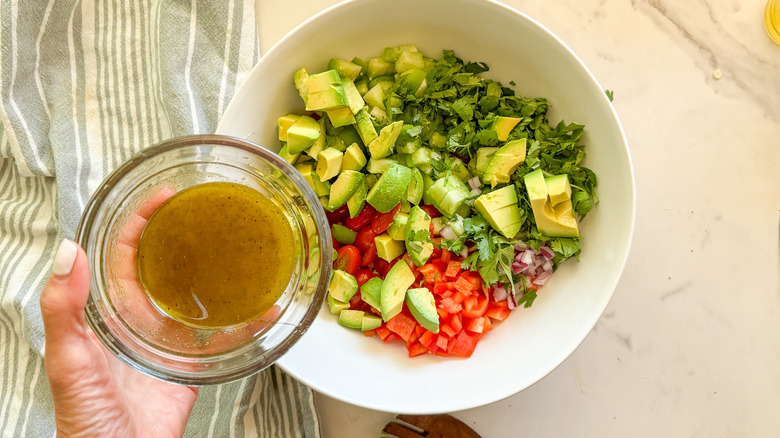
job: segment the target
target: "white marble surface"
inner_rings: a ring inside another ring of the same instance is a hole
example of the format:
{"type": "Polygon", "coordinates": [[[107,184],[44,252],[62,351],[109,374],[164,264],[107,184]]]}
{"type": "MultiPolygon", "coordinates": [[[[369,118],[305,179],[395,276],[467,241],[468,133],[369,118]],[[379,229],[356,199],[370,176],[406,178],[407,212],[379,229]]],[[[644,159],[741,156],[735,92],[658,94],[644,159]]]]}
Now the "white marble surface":
{"type": "MultiPolygon", "coordinates": [[[[532,16],[561,37],[588,65],[604,88],[614,90],[614,103],[625,129],[633,158],[637,189],[637,222],[633,246],[621,281],[603,317],[578,350],[554,372],[529,389],[491,405],[454,413],[486,437],[528,436],[541,437],[659,437],[767,437],[780,435],[780,244],[778,234],[780,218],[780,46],[770,40],[763,26],[764,0],[707,0],[682,2],[674,0],[506,0],[509,5],[532,16]]],[[[321,396],[317,398],[324,438],[378,436],[382,426],[394,414],[370,411],[321,396]]],[[[284,1],[258,0],[261,46],[264,51],[294,26],[336,1],[308,0],[284,1]]]]}

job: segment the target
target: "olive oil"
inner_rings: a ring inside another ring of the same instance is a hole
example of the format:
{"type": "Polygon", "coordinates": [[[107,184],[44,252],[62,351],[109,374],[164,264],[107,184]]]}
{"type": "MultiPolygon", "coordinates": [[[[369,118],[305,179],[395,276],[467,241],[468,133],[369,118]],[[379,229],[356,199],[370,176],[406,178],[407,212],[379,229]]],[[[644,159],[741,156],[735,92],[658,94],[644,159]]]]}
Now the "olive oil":
{"type": "Polygon", "coordinates": [[[144,228],[138,247],[139,275],[147,293],[162,311],[177,320],[195,326],[210,328],[230,326],[249,321],[269,310],[285,290],[293,272],[296,254],[292,228],[280,208],[258,191],[239,184],[223,182],[201,184],[184,190],[170,198],[155,211],[144,228]]]}

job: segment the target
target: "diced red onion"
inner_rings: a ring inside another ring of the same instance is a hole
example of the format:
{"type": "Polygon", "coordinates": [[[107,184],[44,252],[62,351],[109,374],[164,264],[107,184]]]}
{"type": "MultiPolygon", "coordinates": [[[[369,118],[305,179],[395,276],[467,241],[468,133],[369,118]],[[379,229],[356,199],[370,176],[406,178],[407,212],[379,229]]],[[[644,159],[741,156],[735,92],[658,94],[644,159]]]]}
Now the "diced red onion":
{"type": "Polygon", "coordinates": [[[439,233],[439,235],[443,238],[449,240],[451,240],[457,238],[457,236],[453,230],[448,226],[443,226],[439,233]]]}
{"type": "Polygon", "coordinates": [[[472,191],[481,187],[481,182],[478,176],[475,176],[467,181],[472,191]]]}
{"type": "Polygon", "coordinates": [[[522,256],[520,260],[523,263],[530,265],[533,263],[534,259],[534,252],[532,249],[528,249],[524,251],[522,256]]]}
{"type": "Polygon", "coordinates": [[[506,289],[502,286],[493,286],[493,297],[496,302],[499,302],[507,299],[507,293],[506,289]]]}
{"type": "Polygon", "coordinates": [[[464,258],[464,259],[468,257],[469,253],[469,249],[467,247],[463,249],[459,254],[460,257],[464,258]]]}
{"type": "Polygon", "coordinates": [[[543,286],[546,282],[551,276],[552,275],[552,271],[544,271],[538,275],[532,282],[536,285],[539,286],[543,286]]]}
{"type": "Polygon", "coordinates": [[[547,246],[542,246],[539,251],[545,258],[549,260],[553,258],[554,258],[554,252],[547,246]]]}
{"type": "Polygon", "coordinates": [[[545,260],[545,262],[541,265],[543,271],[547,272],[548,271],[552,271],[553,267],[553,264],[551,260],[545,260]]]}
{"type": "Polygon", "coordinates": [[[530,266],[526,264],[518,261],[516,261],[512,263],[512,270],[514,274],[519,274],[526,270],[526,269],[530,266]]]}

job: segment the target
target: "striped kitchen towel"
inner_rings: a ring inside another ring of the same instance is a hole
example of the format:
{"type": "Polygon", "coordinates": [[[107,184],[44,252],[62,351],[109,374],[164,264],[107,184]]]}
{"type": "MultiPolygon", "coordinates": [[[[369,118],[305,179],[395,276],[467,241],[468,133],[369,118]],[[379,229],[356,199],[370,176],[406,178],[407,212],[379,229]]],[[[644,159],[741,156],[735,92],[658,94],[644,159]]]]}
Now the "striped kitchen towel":
{"type": "MultiPolygon", "coordinates": [[[[63,237],[73,238],[83,207],[104,177],[126,159],[148,146],[173,136],[212,132],[234,92],[258,59],[259,52],[253,0],[0,0],[0,435],[8,437],[54,437],[53,407],[42,359],[44,340],[38,297],[51,269],[54,248],[63,237]]],[[[239,382],[201,389],[185,436],[208,436],[315,437],[320,435],[311,391],[275,367],[239,382]]]]}

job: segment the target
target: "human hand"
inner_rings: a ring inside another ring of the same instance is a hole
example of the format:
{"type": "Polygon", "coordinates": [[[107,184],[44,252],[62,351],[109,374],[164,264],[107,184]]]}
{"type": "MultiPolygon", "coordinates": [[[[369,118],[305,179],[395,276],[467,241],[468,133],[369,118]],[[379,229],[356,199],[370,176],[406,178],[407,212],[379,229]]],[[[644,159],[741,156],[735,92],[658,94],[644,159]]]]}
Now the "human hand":
{"type": "Polygon", "coordinates": [[[106,350],[85,324],[84,311],[90,289],[90,274],[86,255],[82,249],[72,241],[64,240],[56,253],[52,275],[42,293],[40,302],[46,336],[45,365],[54,401],[56,426],[60,437],[128,436],[155,437],[182,436],[197,395],[197,388],[176,385],[156,380],[128,367],[106,350]]]}

